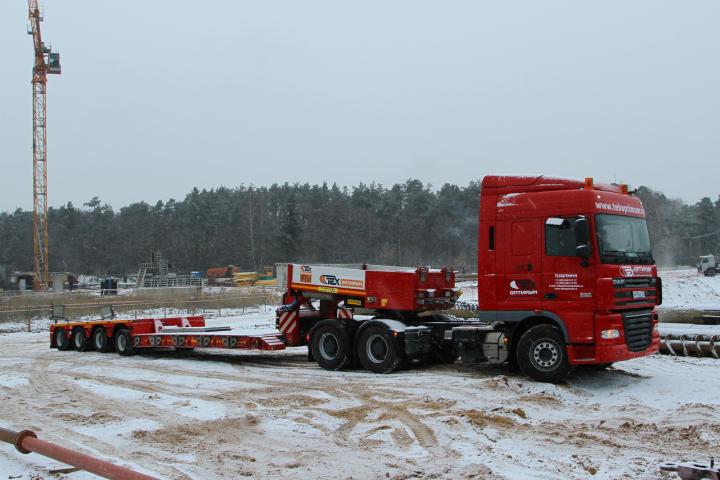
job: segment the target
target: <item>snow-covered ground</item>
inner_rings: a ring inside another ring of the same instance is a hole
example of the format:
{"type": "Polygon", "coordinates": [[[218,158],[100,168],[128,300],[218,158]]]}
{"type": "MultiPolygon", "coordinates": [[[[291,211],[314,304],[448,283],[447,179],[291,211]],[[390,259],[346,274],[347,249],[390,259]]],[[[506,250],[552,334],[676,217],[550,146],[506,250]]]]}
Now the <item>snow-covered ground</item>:
{"type": "Polygon", "coordinates": [[[694,269],[660,271],[659,275],[663,278],[663,308],[671,309],[720,310],[720,276],[706,277],[700,274],[694,269]]]}
{"type": "MultiPolygon", "coordinates": [[[[564,385],[539,384],[499,366],[457,364],[429,366],[387,375],[375,375],[359,371],[328,372],[307,361],[305,347],[276,352],[161,352],[131,357],[97,353],[60,352],[48,348],[47,322],[34,322],[32,333],[23,332],[27,325],[0,323],[0,426],[15,429],[32,428],[43,438],[112,460],[160,478],[176,479],[297,478],[449,478],[514,479],[623,478],[644,479],[675,478],[659,472],[658,464],[673,460],[708,460],[720,442],[720,363],[714,359],[656,356],[620,363],[605,372],[578,368],[564,385]]],[[[84,472],[49,477],[48,470],[62,465],[35,454],[21,455],[8,445],[0,444],[0,478],[62,478],[82,480],[96,478],[84,472]]],[[[698,305],[720,303],[720,280],[679,273],[665,277],[665,298],[675,305],[697,305],[682,298],[702,288],[705,296],[694,297],[698,305]]],[[[273,306],[213,312],[209,325],[227,325],[246,333],[274,332],[273,306]]],[[[466,283],[464,301],[477,300],[472,283],[466,283]]]]}
{"type": "MultiPolygon", "coordinates": [[[[618,478],[663,479],[656,466],[667,460],[708,459],[720,441],[720,370],[716,360],[656,356],[625,362],[607,371],[577,370],[563,386],[534,383],[502,367],[451,365],[425,367],[384,376],[355,371],[329,372],[307,362],[305,348],[269,353],[250,352],[158,353],[127,358],[111,354],[50,351],[45,328],[40,331],[0,334],[0,417],[4,426],[16,429],[31,428],[45,439],[78,448],[161,478],[183,479],[256,478],[503,478],[516,479],[618,478]]],[[[21,455],[8,445],[0,445],[0,472],[11,478],[31,479],[61,465],[34,454],[21,455]]],[[[208,320],[212,324],[229,324],[245,332],[273,331],[273,314],[261,309],[208,320]]],[[[95,477],[77,472],[66,477],[81,480],[95,477]]]]}

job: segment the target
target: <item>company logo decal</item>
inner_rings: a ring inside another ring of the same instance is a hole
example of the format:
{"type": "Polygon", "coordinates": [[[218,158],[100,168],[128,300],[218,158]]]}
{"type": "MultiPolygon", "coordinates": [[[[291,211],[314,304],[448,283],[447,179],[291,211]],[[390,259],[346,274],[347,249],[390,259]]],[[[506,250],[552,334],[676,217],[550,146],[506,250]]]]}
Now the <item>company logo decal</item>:
{"type": "Polygon", "coordinates": [[[334,275],[321,275],[319,279],[321,283],[328,285],[337,286],[347,287],[352,288],[363,288],[364,282],[360,280],[340,279],[334,275]]]}
{"type": "Polygon", "coordinates": [[[302,272],[311,272],[312,270],[311,266],[304,265],[300,267],[302,272]]]}
{"type": "Polygon", "coordinates": [[[518,296],[537,295],[538,293],[536,286],[532,280],[528,279],[521,279],[517,280],[510,281],[510,290],[509,294],[512,296],[518,296]]]}
{"type": "Polygon", "coordinates": [[[626,277],[647,276],[652,275],[652,267],[647,265],[643,266],[622,266],[620,269],[622,276],[626,277]]]}

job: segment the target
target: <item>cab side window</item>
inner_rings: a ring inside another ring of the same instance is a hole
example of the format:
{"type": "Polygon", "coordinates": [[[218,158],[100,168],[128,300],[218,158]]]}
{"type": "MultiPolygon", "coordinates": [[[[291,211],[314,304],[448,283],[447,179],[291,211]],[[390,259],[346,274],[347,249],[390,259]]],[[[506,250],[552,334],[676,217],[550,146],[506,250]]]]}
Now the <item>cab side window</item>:
{"type": "Polygon", "coordinates": [[[567,218],[553,217],[548,219],[545,224],[545,252],[547,256],[576,256],[576,242],[574,228],[576,218],[567,218]]]}

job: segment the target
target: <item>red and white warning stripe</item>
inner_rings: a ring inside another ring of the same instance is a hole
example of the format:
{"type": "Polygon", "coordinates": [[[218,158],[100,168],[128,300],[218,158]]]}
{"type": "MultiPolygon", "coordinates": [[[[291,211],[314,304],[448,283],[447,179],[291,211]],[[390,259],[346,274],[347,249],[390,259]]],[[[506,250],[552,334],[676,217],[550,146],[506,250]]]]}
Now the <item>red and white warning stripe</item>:
{"type": "Polygon", "coordinates": [[[342,308],[338,308],[337,311],[337,318],[340,319],[352,319],[353,317],[353,312],[348,309],[342,308]]]}
{"type": "Polygon", "coordinates": [[[285,345],[276,335],[272,334],[265,334],[259,336],[263,341],[272,346],[285,346],[285,345]]]}
{"type": "Polygon", "coordinates": [[[297,311],[293,310],[291,311],[283,312],[280,316],[278,320],[278,324],[277,328],[281,333],[288,334],[292,333],[298,325],[297,311]]]}

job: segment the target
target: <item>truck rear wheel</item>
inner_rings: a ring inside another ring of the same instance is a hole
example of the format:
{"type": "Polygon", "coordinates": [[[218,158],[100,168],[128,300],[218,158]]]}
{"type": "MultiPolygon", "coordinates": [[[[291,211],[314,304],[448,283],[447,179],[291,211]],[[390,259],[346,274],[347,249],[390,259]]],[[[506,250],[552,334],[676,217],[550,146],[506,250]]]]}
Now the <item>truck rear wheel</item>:
{"type": "Polygon", "coordinates": [[[340,322],[333,320],[326,320],[318,324],[314,330],[311,341],[311,345],[312,355],[317,363],[323,368],[329,370],[341,370],[350,365],[352,359],[351,346],[348,333],[346,329],[340,322]]]}
{"type": "Polygon", "coordinates": [[[570,369],[563,337],[560,331],[550,325],[537,325],[526,331],[521,337],[518,343],[516,355],[518,365],[523,373],[536,381],[558,383],[565,379],[570,369]]]}
{"type": "Polygon", "coordinates": [[[84,352],[90,349],[91,345],[87,338],[85,334],[85,330],[81,327],[76,327],[72,333],[72,343],[75,349],[80,352],[84,352]]]}
{"type": "Polygon", "coordinates": [[[134,350],[131,336],[129,330],[125,328],[123,328],[116,331],[114,335],[114,341],[116,350],[119,355],[124,356],[130,356],[134,354],[134,350]]]}
{"type": "Polygon", "coordinates": [[[357,343],[357,352],[360,362],[365,369],[374,373],[389,373],[397,369],[400,365],[403,359],[401,354],[393,337],[387,327],[379,325],[372,325],[363,330],[360,334],[357,343]]]}
{"type": "Polygon", "coordinates": [[[65,329],[57,327],[54,331],[54,336],[56,348],[61,351],[66,351],[73,347],[72,346],[68,335],[65,329]]]}

